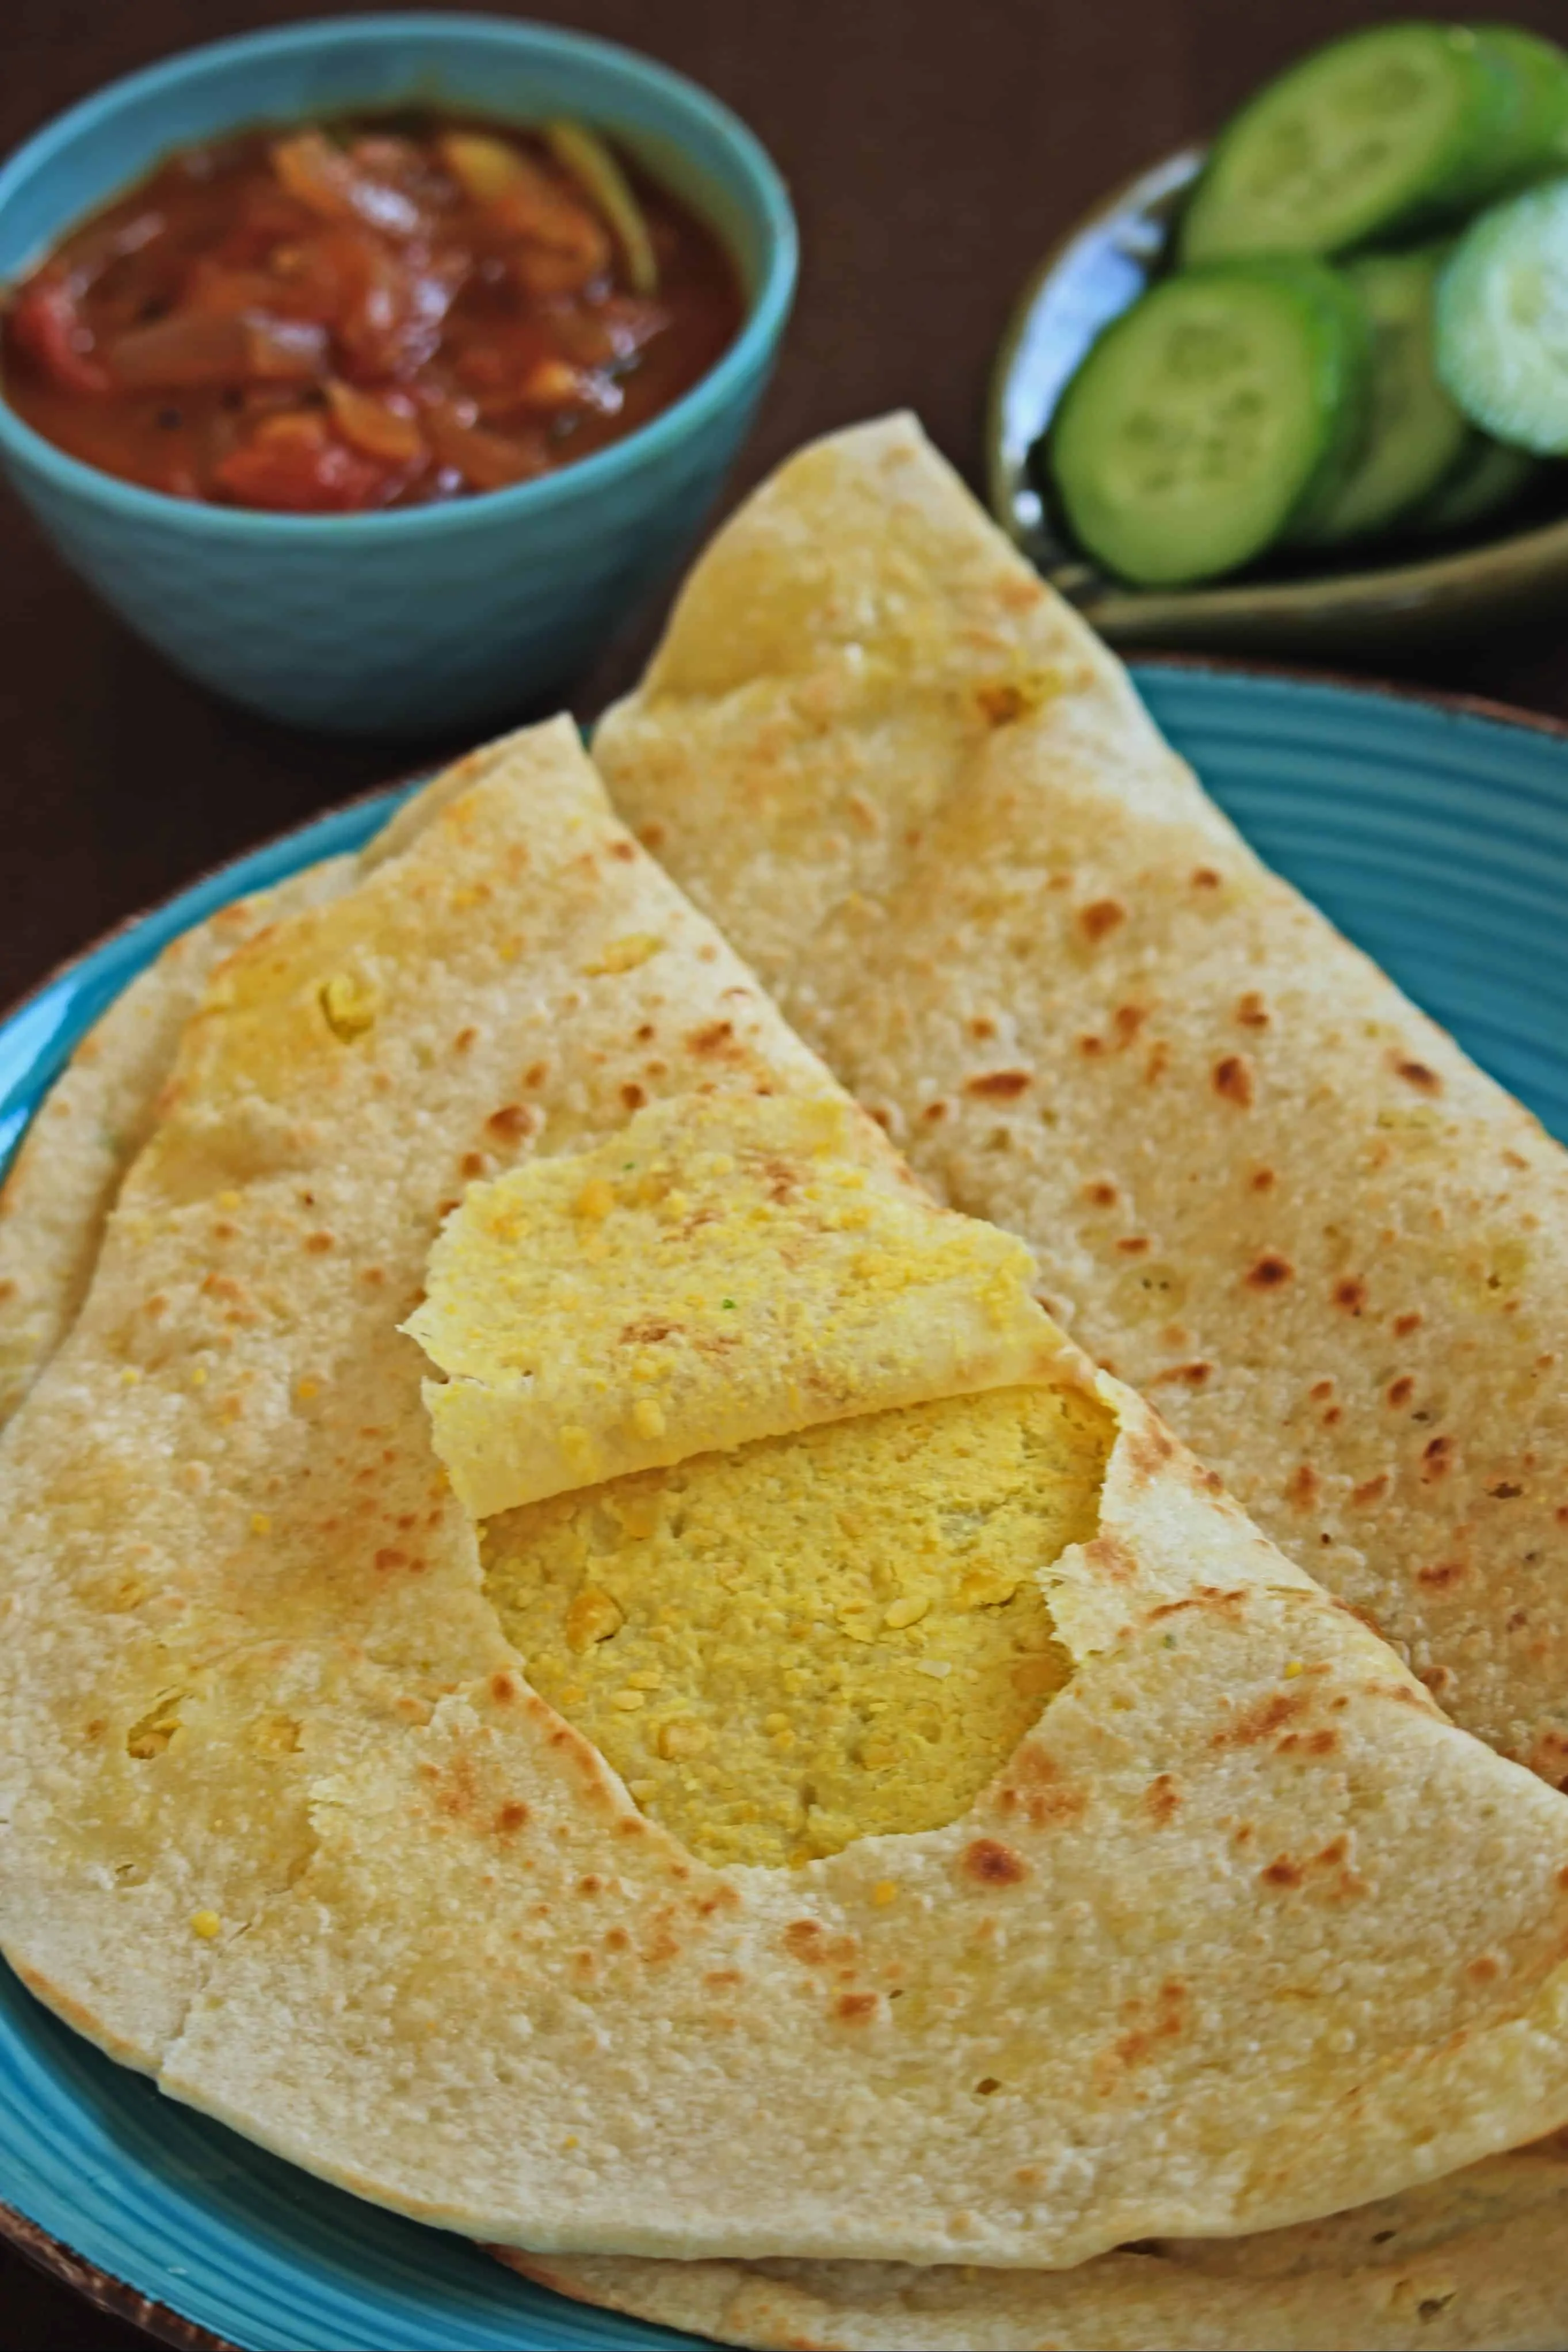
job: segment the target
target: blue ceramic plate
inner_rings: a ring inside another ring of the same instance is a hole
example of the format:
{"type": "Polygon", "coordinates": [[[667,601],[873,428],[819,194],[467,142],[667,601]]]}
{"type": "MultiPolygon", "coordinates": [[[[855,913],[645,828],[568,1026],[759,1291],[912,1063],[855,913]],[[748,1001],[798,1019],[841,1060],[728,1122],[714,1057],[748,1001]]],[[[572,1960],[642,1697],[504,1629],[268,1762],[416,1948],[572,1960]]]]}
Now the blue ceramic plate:
{"type": "MultiPolygon", "coordinates": [[[[1197,664],[1146,667],[1134,673],[1157,719],[1261,854],[1307,891],[1563,1139],[1568,1134],[1568,732],[1477,709],[1197,664]]],[[[528,2352],[690,2342],[559,2300],[527,2285],[463,2242],[403,2221],[327,2188],[161,2095],[143,2079],[114,2066],[46,2012],[0,1969],[0,2194],[13,2209],[11,2233],[53,2267],[176,2343],[342,2352],[528,2352]]],[[[225,869],[91,951],[0,1024],[0,1149],[10,1145],[89,1022],[166,940],[228,898],[366,839],[396,800],[388,793],[335,814],[225,869]]]]}

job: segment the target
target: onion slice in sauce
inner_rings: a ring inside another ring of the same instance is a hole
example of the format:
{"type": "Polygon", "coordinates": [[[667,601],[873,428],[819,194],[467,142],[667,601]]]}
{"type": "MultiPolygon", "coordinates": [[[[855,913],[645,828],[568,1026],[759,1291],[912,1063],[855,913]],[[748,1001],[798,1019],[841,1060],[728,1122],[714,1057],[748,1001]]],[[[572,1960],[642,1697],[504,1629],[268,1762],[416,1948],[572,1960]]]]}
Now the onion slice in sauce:
{"type": "Polygon", "coordinates": [[[107,357],[115,383],[126,390],[173,390],[212,385],[309,383],[324,371],[328,348],[327,329],[314,322],[225,312],[184,311],[127,332],[111,344],[107,357]]]}
{"type": "Polygon", "coordinates": [[[550,152],[587,194],[612,229],[622,249],[629,282],[635,294],[651,295],[658,289],[658,267],[646,221],[619,163],[599,134],[574,121],[559,119],[545,125],[543,134],[550,152]]]}
{"type": "Polygon", "coordinates": [[[317,130],[308,130],[276,142],[271,150],[274,172],[286,191],[324,221],[358,220],[395,240],[414,236],[423,225],[419,208],[405,192],[371,173],[317,130]]]}
{"type": "Polygon", "coordinates": [[[455,402],[440,402],[427,410],[425,434],[440,462],[456,470],[475,491],[499,489],[533,478],[548,469],[548,462],[541,449],[527,441],[506,436],[468,422],[455,402]]]}
{"type": "Polygon", "coordinates": [[[426,441],[414,419],[375,396],[335,378],[327,383],[327,399],[333,421],[342,437],[365,454],[390,465],[403,466],[418,463],[428,455],[426,441]]]}

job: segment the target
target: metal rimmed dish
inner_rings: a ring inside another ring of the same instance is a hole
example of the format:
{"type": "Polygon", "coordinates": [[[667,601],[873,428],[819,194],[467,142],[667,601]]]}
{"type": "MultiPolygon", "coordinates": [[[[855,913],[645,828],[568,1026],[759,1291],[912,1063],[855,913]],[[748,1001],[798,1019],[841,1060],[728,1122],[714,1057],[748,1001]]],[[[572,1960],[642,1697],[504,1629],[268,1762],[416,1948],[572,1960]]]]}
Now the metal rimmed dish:
{"type": "Polygon", "coordinates": [[[1191,588],[1143,590],[1111,579],[1071,545],[1055,523],[1031,476],[1028,452],[1047,426],[1066,384],[1097,333],[1133,301],[1162,264],[1183,199],[1201,169],[1206,150],[1194,145],[1159,163],[1114,192],[1052,247],[1022,289],[1000,345],[990,382],[986,428],[987,496],[993,515],[1039,570],[1113,643],[1122,647],[1176,646],[1317,656],[1403,648],[1498,626],[1512,618],[1568,604],[1568,521],[1562,486],[1552,478],[1499,526],[1427,551],[1408,544],[1388,561],[1372,553],[1356,564],[1327,559],[1309,570],[1289,556],[1233,580],[1191,588]]]}

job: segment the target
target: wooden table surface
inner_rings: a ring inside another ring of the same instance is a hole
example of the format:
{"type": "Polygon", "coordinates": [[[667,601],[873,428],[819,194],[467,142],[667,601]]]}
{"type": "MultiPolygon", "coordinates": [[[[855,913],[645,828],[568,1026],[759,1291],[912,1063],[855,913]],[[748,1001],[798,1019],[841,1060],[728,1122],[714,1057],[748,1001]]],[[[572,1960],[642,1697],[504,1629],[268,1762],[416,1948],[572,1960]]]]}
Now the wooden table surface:
{"type": "MultiPolygon", "coordinates": [[[[586,0],[549,9],[552,19],[644,47],[714,89],[758,131],[789,181],[804,237],[802,289],[774,388],[733,486],[737,493],[809,435],[904,404],[916,408],[946,452],[976,480],[986,373],[1015,289],[1043,247],[1094,197],[1153,157],[1210,128],[1259,79],[1303,46],[1376,15],[1354,0],[1295,0],[1288,11],[1237,0],[805,0],[766,10],[721,0],[586,0]]],[[[426,755],[426,744],[335,741],[295,733],[228,708],[177,677],[112,620],[53,558],[12,499],[0,497],[0,840],[4,845],[0,1003],[99,931],[245,846],[426,755]]],[[[108,79],[206,38],[321,12],[330,0],[258,6],[243,0],[11,0],[0,79],[0,152],[108,79]]],[[[1448,649],[1401,674],[1568,715],[1568,622],[1448,649]]],[[[0,2249],[0,2348],[144,2346],[154,2339],[99,2312],[0,2249]]],[[[587,709],[632,674],[656,615],[648,614],[581,683],[575,702],[587,709]]],[[[1562,0],[1511,0],[1511,17],[1563,34],[1562,0]]]]}

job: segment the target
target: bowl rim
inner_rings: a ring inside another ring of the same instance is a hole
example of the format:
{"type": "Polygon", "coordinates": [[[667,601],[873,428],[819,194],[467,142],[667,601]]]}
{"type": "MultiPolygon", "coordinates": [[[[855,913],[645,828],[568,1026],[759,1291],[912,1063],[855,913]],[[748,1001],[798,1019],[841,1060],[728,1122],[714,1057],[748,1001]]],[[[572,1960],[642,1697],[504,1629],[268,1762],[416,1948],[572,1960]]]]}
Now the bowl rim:
{"type": "Polygon", "coordinates": [[[110,81],[47,122],[0,164],[0,210],[37,171],[131,102],[203,78],[210,69],[337,46],[352,51],[413,35],[464,46],[474,37],[506,40],[523,51],[563,54],[620,80],[651,89],[690,120],[696,118],[734,156],[747,181],[763,230],[764,259],[757,290],[738,334],[712,368],[673,404],[622,439],[538,479],[460,499],[359,514],[312,516],[229,507],[148,489],[70,456],[26,424],[0,393],[0,452],[61,490],[113,510],[120,519],[256,546],[362,543],[402,534],[413,538],[481,528],[554,509],[574,497],[608,488],[706,427],[739,394],[775,345],[792,304],[799,268],[799,231],[784,179],[758,137],[737,113],[696,81],[628,47],[537,20],[426,10],[317,18],[195,46],[110,81]]]}
{"type": "Polygon", "coordinates": [[[1155,632],[1169,623],[1223,622],[1237,615],[1290,619],[1331,605],[1346,615],[1415,601],[1428,593],[1511,575],[1540,554],[1568,551],[1568,515],[1383,562],[1281,578],[1257,579],[1245,573],[1187,586],[1142,587],[1118,580],[1068,547],[1049,563],[1019,524],[1015,507],[1016,474],[1004,446],[1005,403],[1028,328],[1042,296],[1082,238],[1114,221],[1134,201],[1147,202],[1197,174],[1213,142],[1196,139],[1163,154],[1091,203],[1049,246],[1027,275],[1009,310],[987,383],[983,460],[986,502],[992,517],[1011,541],[1096,629],[1141,659],[1159,643],[1155,632]]]}

